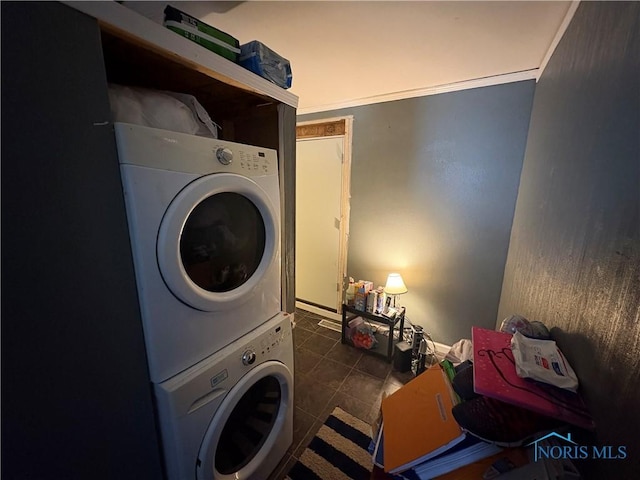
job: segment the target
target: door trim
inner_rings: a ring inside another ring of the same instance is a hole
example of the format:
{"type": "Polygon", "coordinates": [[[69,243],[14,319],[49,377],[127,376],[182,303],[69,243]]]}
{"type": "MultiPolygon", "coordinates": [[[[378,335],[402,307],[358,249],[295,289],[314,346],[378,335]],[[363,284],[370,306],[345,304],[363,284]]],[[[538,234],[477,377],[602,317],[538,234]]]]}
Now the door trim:
{"type": "MultiPolygon", "coordinates": [[[[347,265],[350,213],[350,187],[352,148],[353,116],[334,117],[325,119],[298,122],[296,126],[296,141],[333,136],[343,136],[343,152],[341,182],[341,198],[338,261],[338,271],[336,281],[336,302],[335,306],[338,316],[342,313],[342,302],[344,294],[347,265]]],[[[299,302],[295,302],[298,307],[299,302]]]]}

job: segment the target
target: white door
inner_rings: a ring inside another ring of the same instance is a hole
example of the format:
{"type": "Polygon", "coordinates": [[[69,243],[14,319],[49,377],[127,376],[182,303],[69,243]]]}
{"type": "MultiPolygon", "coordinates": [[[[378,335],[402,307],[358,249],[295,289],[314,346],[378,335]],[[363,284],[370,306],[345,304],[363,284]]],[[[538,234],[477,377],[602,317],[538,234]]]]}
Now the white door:
{"type": "Polygon", "coordinates": [[[342,165],[344,149],[344,136],[335,136],[297,140],[296,157],[296,298],[303,302],[336,311],[339,302],[341,278],[339,261],[341,239],[340,235],[342,180],[342,165]]]}

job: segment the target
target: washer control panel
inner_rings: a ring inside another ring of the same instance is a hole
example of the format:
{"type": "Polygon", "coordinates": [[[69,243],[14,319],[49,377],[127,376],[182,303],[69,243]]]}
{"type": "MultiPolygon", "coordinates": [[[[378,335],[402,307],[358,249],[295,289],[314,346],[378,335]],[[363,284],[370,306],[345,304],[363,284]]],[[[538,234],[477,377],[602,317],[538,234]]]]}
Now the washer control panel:
{"type": "Polygon", "coordinates": [[[179,172],[205,174],[228,172],[250,177],[254,176],[277,175],[278,171],[277,150],[222,140],[118,122],[114,122],[119,154],[120,164],[128,164],[179,172]]]}
{"type": "Polygon", "coordinates": [[[243,365],[248,366],[253,365],[257,359],[263,356],[267,356],[278,350],[287,337],[287,335],[292,335],[289,329],[283,328],[283,326],[277,326],[264,334],[259,338],[255,340],[251,344],[247,344],[242,350],[241,360],[243,365]]]}
{"type": "Polygon", "coordinates": [[[224,148],[229,152],[232,159],[235,160],[235,167],[240,169],[243,172],[263,175],[270,174],[275,167],[277,171],[277,166],[269,154],[268,156],[265,151],[258,149],[239,148],[234,152],[227,148],[224,148]]]}
{"type": "Polygon", "coordinates": [[[217,163],[219,167],[217,171],[242,174],[246,176],[255,176],[268,175],[277,173],[277,153],[272,150],[230,142],[215,140],[215,147],[212,152],[212,160],[217,163]]]}

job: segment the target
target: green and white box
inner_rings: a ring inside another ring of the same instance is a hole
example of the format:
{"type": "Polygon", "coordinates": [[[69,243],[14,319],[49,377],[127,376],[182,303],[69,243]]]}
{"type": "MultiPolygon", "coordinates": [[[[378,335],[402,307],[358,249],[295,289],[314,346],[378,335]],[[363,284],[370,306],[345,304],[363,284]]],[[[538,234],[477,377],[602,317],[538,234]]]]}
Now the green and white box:
{"type": "Polygon", "coordinates": [[[184,37],[200,45],[217,54],[237,63],[240,52],[240,45],[238,40],[232,36],[193,17],[169,5],[164,9],[164,26],[184,37]]]}

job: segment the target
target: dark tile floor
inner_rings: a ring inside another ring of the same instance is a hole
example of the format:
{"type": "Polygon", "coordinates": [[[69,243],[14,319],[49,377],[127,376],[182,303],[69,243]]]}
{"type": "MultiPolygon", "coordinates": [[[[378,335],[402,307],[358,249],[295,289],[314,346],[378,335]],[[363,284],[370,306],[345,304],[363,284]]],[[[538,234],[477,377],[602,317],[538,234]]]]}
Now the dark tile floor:
{"type": "Polygon", "coordinates": [[[353,347],[341,344],[341,333],[318,325],[322,317],[313,313],[297,309],[295,315],[296,327],[293,334],[295,352],[294,375],[294,440],[287,454],[271,476],[271,480],[281,480],[301,454],[329,415],[336,406],[365,421],[371,423],[377,418],[383,393],[391,394],[412,378],[411,373],[398,373],[384,358],[364,352],[353,347]]]}

